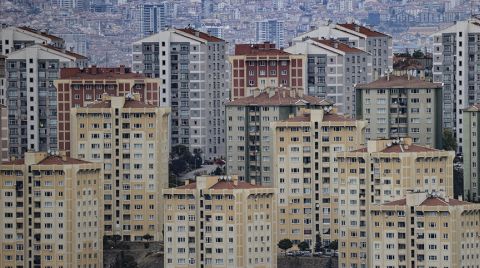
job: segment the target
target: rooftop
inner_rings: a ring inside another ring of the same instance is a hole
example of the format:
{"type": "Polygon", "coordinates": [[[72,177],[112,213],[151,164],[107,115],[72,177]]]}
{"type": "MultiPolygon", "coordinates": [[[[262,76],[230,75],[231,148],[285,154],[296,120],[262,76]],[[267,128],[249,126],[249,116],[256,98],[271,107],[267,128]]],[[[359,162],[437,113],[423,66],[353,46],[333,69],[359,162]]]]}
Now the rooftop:
{"type": "Polygon", "coordinates": [[[385,34],[366,27],[353,23],[344,23],[342,24],[337,24],[340,26],[348,29],[354,31],[358,32],[367,36],[368,37],[384,37],[389,36],[385,34]]]}
{"type": "Polygon", "coordinates": [[[226,103],[227,106],[247,106],[251,105],[266,106],[289,106],[307,104],[328,106],[334,104],[330,101],[325,99],[321,99],[313,96],[303,95],[303,93],[298,93],[293,90],[280,88],[278,89],[270,89],[270,92],[264,91],[259,94],[237,99],[226,103]]]}
{"type": "Polygon", "coordinates": [[[73,57],[77,59],[88,59],[88,58],[82,55],[63,49],[60,49],[56,47],[49,45],[47,45],[41,44],[41,46],[45,47],[45,48],[54,50],[65,54],[69,56],[73,57]]]}
{"type": "MultiPolygon", "coordinates": [[[[229,180],[219,179],[218,182],[217,182],[207,189],[210,189],[219,190],[226,189],[230,190],[235,189],[248,189],[259,188],[263,188],[261,185],[251,184],[244,181],[239,181],[229,180]]],[[[196,189],[197,185],[196,182],[190,182],[190,183],[176,187],[175,189],[196,189]]]]}
{"type": "MultiPolygon", "coordinates": [[[[402,144],[391,144],[391,145],[377,151],[373,151],[376,153],[413,153],[428,152],[432,152],[439,151],[439,150],[427,147],[417,145],[413,144],[408,145],[402,144]]],[[[368,148],[364,147],[353,151],[351,152],[368,152],[368,148]]]]}
{"type": "Polygon", "coordinates": [[[60,79],[106,79],[145,79],[144,74],[134,73],[131,72],[131,69],[124,66],[104,68],[93,66],[81,69],[79,68],[62,68],[60,71],[60,79]]]}
{"type": "Polygon", "coordinates": [[[315,42],[323,44],[335,49],[348,53],[366,53],[366,52],[360,49],[353,47],[349,46],[349,45],[339,41],[331,39],[326,39],[312,38],[315,42]]]}
{"type": "Polygon", "coordinates": [[[258,56],[267,56],[272,55],[270,56],[281,55],[290,55],[290,53],[275,47],[275,44],[267,42],[266,42],[262,44],[236,44],[235,47],[235,55],[258,56]]]}
{"type": "Polygon", "coordinates": [[[55,155],[52,155],[48,156],[38,163],[38,165],[59,165],[78,164],[82,164],[91,163],[86,161],[78,159],[68,157],[64,157],[55,155]]]}
{"type": "MultiPolygon", "coordinates": [[[[322,121],[325,122],[342,122],[349,121],[347,122],[355,121],[355,119],[334,113],[330,112],[331,113],[325,113],[324,112],[322,121]]],[[[287,122],[310,122],[311,117],[311,113],[304,113],[297,115],[298,116],[291,117],[285,120],[287,122]]]]}
{"type": "MultiPolygon", "coordinates": [[[[435,196],[429,196],[421,202],[419,206],[452,206],[467,205],[471,203],[451,198],[447,199],[441,197],[435,196]]],[[[401,199],[390,202],[383,204],[385,206],[404,206],[407,204],[407,200],[408,199],[405,198],[401,199]]]]}
{"type": "Polygon", "coordinates": [[[48,32],[44,31],[37,30],[26,26],[20,26],[19,29],[33,33],[44,36],[45,37],[52,39],[52,40],[63,41],[63,39],[54,35],[48,34],[48,32]]]}
{"type": "Polygon", "coordinates": [[[356,89],[376,89],[397,88],[409,88],[432,89],[441,89],[442,87],[441,83],[434,83],[422,80],[416,77],[400,76],[389,75],[388,77],[386,76],[382,77],[375,81],[365,84],[360,84],[356,86],[356,89]]]}
{"type": "Polygon", "coordinates": [[[464,110],[464,111],[471,112],[476,112],[480,111],[480,103],[475,103],[477,104],[474,104],[465,109],[464,110]]]}
{"type": "MultiPolygon", "coordinates": [[[[129,99],[125,99],[124,103],[123,108],[154,108],[158,107],[158,106],[142,102],[137,100],[129,99]]],[[[88,108],[111,108],[111,100],[99,100],[101,101],[96,101],[86,105],[85,107],[88,108]]]]}
{"type": "Polygon", "coordinates": [[[191,28],[185,28],[181,29],[176,29],[179,31],[192,35],[196,36],[209,42],[225,42],[224,40],[212,35],[206,34],[208,33],[201,32],[195,29],[191,28]]]}

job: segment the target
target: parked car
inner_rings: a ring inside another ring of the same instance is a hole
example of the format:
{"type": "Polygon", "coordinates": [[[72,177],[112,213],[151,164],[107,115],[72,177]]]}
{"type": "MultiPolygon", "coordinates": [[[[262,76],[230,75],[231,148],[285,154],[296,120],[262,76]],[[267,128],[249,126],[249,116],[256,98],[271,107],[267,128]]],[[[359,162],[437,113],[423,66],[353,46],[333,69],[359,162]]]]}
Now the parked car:
{"type": "Polygon", "coordinates": [[[318,257],[322,256],[322,253],[320,252],[314,252],[313,255],[314,257],[318,257]]]}

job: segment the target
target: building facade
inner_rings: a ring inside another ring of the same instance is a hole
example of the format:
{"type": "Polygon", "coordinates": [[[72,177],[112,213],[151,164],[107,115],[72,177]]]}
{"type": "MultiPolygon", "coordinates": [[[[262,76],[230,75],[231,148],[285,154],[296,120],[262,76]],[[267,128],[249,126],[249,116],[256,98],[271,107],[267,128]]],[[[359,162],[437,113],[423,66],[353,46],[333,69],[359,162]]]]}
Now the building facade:
{"type": "Polygon", "coordinates": [[[9,160],[10,160],[9,155],[9,138],[8,117],[8,108],[4,105],[0,105],[0,161],[5,162],[9,160]]]}
{"type": "Polygon", "coordinates": [[[271,87],[287,87],[296,90],[305,90],[305,81],[306,59],[305,55],[294,55],[275,47],[275,44],[267,43],[260,44],[235,44],[235,55],[228,57],[232,68],[232,89],[230,97],[232,100],[253,95],[254,91],[271,87]]]}
{"type": "Polygon", "coordinates": [[[174,6],[173,4],[166,1],[155,4],[141,4],[137,7],[140,11],[139,22],[141,31],[144,37],[146,37],[163,31],[172,26],[172,14],[174,6]]]}
{"type": "Polygon", "coordinates": [[[253,96],[237,99],[226,104],[227,118],[227,174],[232,175],[237,175],[240,180],[250,181],[255,180],[258,184],[267,185],[273,185],[272,155],[273,151],[271,122],[288,119],[290,115],[296,115],[302,108],[319,109],[328,106],[332,106],[332,103],[326,100],[304,95],[302,91],[270,88],[264,91],[258,90],[253,96]]]}
{"type": "Polygon", "coordinates": [[[307,54],[307,66],[306,70],[307,78],[306,82],[307,94],[318,97],[327,99],[335,103],[338,112],[350,115],[354,115],[356,106],[355,95],[355,84],[368,83],[372,81],[372,57],[369,53],[339,41],[331,39],[306,38],[301,42],[297,42],[284,51],[294,54],[307,54]]]}
{"type": "Polygon", "coordinates": [[[103,267],[102,221],[101,194],[103,190],[100,183],[101,175],[101,165],[67,157],[64,153],[48,154],[44,152],[37,153],[27,152],[24,159],[19,159],[8,162],[3,162],[0,166],[0,193],[2,197],[0,209],[2,216],[0,220],[1,251],[0,266],[5,268],[24,267],[103,267]]]}
{"type": "Polygon", "coordinates": [[[54,85],[54,81],[59,78],[60,69],[66,67],[86,67],[87,59],[83,56],[47,45],[35,44],[13,52],[8,55],[7,64],[7,83],[6,87],[8,114],[10,156],[22,157],[23,153],[29,150],[40,151],[57,150],[57,91],[54,85]]]}
{"type": "Polygon", "coordinates": [[[259,43],[269,42],[275,44],[278,48],[282,48],[286,46],[285,39],[285,22],[280,20],[272,19],[268,20],[255,21],[256,42],[259,43]]]}
{"type": "Polygon", "coordinates": [[[478,242],[478,234],[480,230],[480,205],[440,196],[435,193],[408,193],[405,198],[380,205],[375,205],[370,208],[370,219],[368,223],[371,235],[369,242],[369,252],[368,257],[371,267],[375,268],[388,267],[419,267],[423,266],[436,267],[474,267],[478,265],[478,252],[480,252],[480,246],[478,242]]]}
{"type": "Polygon", "coordinates": [[[165,201],[165,250],[164,267],[205,267],[209,266],[222,267],[257,267],[262,268],[277,267],[276,208],[275,190],[239,180],[236,176],[226,177],[205,176],[196,178],[196,181],[178,187],[163,190],[163,197],[165,201]]]}
{"type": "Polygon", "coordinates": [[[71,146],[70,150],[73,157],[103,164],[103,177],[100,182],[103,188],[103,231],[106,236],[120,235],[124,241],[136,241],[143,240],[143,236],[147,234],[151,235],[153,240],[158,241],[162,239],[162,233],[163,211],[161,193],[161,189],[168,188],[168,121],[169,109],[141,102],[139,94],[135,94],[122,97],[113,97],[105,94],[101,100],[80,108],[72,108],[70,114],[71,127],[70,132],[71,146]]]}
{"type": "Polygon", "coordinates": [[[463,153],[463,141],[462,136],[464,125],[463,126],[462,110],[476,103],[480,100],[480,71],[479,67],[480,59],[480,19],[473,17],[470,20],[457,22],[453,25],[433,34],[433,82],[443,83],[443,127],[454,131],[458,146],[457,153],[463,153]]]}
{"type": "Polygon", "coordinates": [[[86,68],[62,68],[58,79],[54,81],[54,85],[57,90],[57,107],[58,145],[60,150],[70,153],[70,116],[71,108],[75,108],[84,107],[84,105],[102,99],[103,94],[107,94],[111,96],[125,96],[129,94],[140,94],[140,101],[163,107],[169,107],[168,96],[159,90],[160,82],[159,78],[147,78],[142,74],[131,73],[133,72],[124,66],[113,68],[103,68],[93,66],[86,68]]]}
{"type": "Polygon", "coordinates": [[[216,37],[188,28],[186,29],[172,29],[164,31],[141,40],[133,44],[133,71],[143,73],[147,77],[162,79],[160,86],[162,93],[166,93],[170,98],[169,102],[172,110],[171,117],[171,146],[184,145],[193,152],[200,152],[203,159],[225,158],[225,114],[224,105],[229,93],[229,84],[225,82],[227,78],[226,42],[216,37]]]}
{"type": "Polygon", "coordinates": [[[9,27],[0,28],[0,54],[7,56],[14,51],[19,50],[31,45],[36,44],[40,44],[52,46],[59,49],[65,49],[65,44],[64,40],[56,36],[52,35],[45,31],[38,30],[28,27],[24,26],[16,27],[11,26],[9,27]]]}
{"type": "Polygon", "coordinates": [[[293,43],[300,41],[305,37],[330,39],[332,38],[350,45],[370,53],[372,57],[372,71],[373,81],[393,71],[393,44],[392,37],[388,35],[354,23],[344,23],[342,24],[334,24],[322,26],[312,31],[303,34],[293,39],[293,43]]]}
{"type": "Polygon", "coordinates": [[[277,190],[278,222],[278,240],[286,238],[292,240],[295,245],[305,240],[313,250],[317,242],[327,247],[333,241],[329,231],[329,225],[330,215],[337,212],[330,207],[339,201],[329,200],[329,195],[337,190],[333,187],[332,177],[338,172],[335,159],[336,154],[343,151],[351,151],[360,148],[363,142],[363,130],[366,122],[356,120],[339,115],[330,106],[323,109],[311,110],[306,109],[301,111],[296,115],[282,121],[273,122],[271,126],[272,130],[273,166],[273,186],[277,190]]]}
{"type": "Polygon", "coordinates": [[[467,201],[474,202],[480,200],[480,162],[479,147],[480,141],[479,137],[480,125],[480,104],[470,106],[469,108],[463,110],[463,121],[464,125],[463,138],[464,149],[463,158],[463,169],[464,197],[467,201]]]}
{"type": "Polygon", "coordinates": [[[373,235],[369,228],[369,208],[374,205],[378,205],[397,200],[404,197],[408,191],[415,190],[441,193],[447,196],[453,196],[453,159],[456,154],[452,151],[446,151],[438,150],[413,144],[411,137],[402,140],[384,140],[368,141],[368,146],[359,150],[337,154],[338,170],[338,177],[334,179],[336,190],[332,195],[333,200],[338,200],[333,204],[335,212],[332,227],[332,231],[338,239],[339,257],[339,267],[357,267],[362,268],[373,267],[368,258],[369,254],[369,242],[373,235]]]}
{"type": "Polygon", "coordinates": [[[443,131],[442,122],[442,107],[443,103],[442,84],[427,82],[414,77],[404,76],[393,76],[389,75],[367,84],[361,84],[356,86],[356,99],[358,102],[356,114],[357,118],[368,121],[368,125],[365,131],[366,140],[389,139],[411,137],[414,144],[435,148],[442,148],[443,131]]]}

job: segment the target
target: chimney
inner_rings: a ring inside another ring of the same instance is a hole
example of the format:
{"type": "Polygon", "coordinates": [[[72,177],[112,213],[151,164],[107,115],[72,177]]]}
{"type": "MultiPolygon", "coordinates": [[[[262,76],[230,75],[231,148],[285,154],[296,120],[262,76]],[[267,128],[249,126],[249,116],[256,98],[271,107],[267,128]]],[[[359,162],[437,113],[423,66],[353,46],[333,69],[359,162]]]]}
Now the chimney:
{"type": "Polygon", "coordinates": [[[232,178],[233,182],[234,185],[237,186],[238,186],[238,176],[237,178],[236,176],[232,178]]]}
{"type": "Polygon", "coordinates": [[[256,185],[256,183],[255,179],[252,179],[250,183],[252,185],[256,185]]]}
{"type": "Polygon", "coordinates": [[[184,181],[185,185],[187,185],[191,182],[189,181],[191,180],[187,179],[184,181]]]}
{"type": "Polygon", "coordinates": [[[269,89],[268,92],[268,97],[271,98],[275,95],[275,90],[273,89],[269,89]]]}
{"type": "Polygon", "coordinates": [[[120,74],[125,74],[125,65],[120,65],[119,72],[120,70],[120,74]]]}
{"type": "Polygon", "coordinates": [[[447,197],[449,196],[445,197],[445,202],[448,203],[449,203],[449,197],[447,197]]]}
{"type": "Polygon", "coordinates": [[[67,158],[66,151],[60,151],[59,154],[63,161],[67,161],[67,158]]]}
{"type": "Polygon", "coordinates": [[[97,73],[97,69],[96,65],[92,65],[91,68],[91,74],[96,75],[97,73]]]}
{"type": "Polygon", "coordinates": [[[200,36],[200,32],[199,31],[195,31],[195,36],[198,37],[200,36]]]}
{"type": "Polygon", "coordinates": [[[338,49],[338,43],[334,41],[334,45],[333,43],[334,47],[334,48],[338,49]]]}
{"type": "Polygon", "coordinates": [[[459,201],[463,201],[463,196],[461,195],[459,195],[458,198],[459,201]]]}
{"type": "Polygon", "coordinates": [[[355,30],[356,32],[360,32],[360,26],[355,24],[355,30]]]}

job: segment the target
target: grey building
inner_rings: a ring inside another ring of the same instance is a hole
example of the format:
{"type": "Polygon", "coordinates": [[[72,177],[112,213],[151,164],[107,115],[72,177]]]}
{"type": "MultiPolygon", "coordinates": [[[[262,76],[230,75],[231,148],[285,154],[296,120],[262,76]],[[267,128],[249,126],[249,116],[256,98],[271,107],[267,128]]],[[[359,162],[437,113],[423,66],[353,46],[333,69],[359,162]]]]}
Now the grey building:
{"type": "Polygon", "coordinates": [[[417,78],[405,76],[392,76],[388,75],[368,84],[361,84],[356,86],[357,102],[357,107],[356,114],[358,119],[366,120],[365,136],[366,140],[388,139],[410,137],[415,144],[440,149],[442,148],[442,84],[427,82],[417,78]]]}
{"type": "Polygon", "coordinates": [[[480,152],[479,148],[480,144],[480,104],[477,103],[463,110],[463,117],[464,129],[462,137],[464,146],[463,155],[463,181],[464,185],[463,190],[464,198],[469,201],[480,201],[480,152]]]}
{"type": "Polygon", "coordinates": [[[166,95],[172,109],[171,116],[171,131],[170,136],[171,146],[184,145],[193,152],[200,151],[204,159],[225,158],[225,114],[224,103],[229,93],[227,71],[226,42],[216,37],[188,28],[186,29],[170,29],[138,41],[133,44],[133,71],[144,73],[147,77],[160,78],[161,82],[160,89],[162,95],[166,95]]]}
{"type": "Polygon", "coordinates": [[[156,4],[142,4],[137,7],[140,11],[139,18],[140,29],[144,37],[163,31],[168,27],[172,27],[172,15],[174,4],[166,1],[156,4]]]}
{"type": "Polygon", "coordinates": [[[10,156],[21,157],[27,150],[38,151],[46,151],[50,149],[57,149],[57,92],[53,83],[59,76],[59,69],[65,67],[87,67],[87,58],[77,54],[56,48],[52,46],[36,44],[10,53],[6,62],[6,102],[8,109],[8,117],[10,156]]]}
{"type": "Polygon", "coordinates": [[[227,130],[227,174],[232,175],[238,175],[240,180],[250,181],[253,180],[263,185],[272,185],[273,181],[273,151],[272,131],[269,126],[273,122],[287,119],[291,116],[296,115],[302,108],[313,109],[321,109],[327,106],[332,106],[332,102],[326,100],[311,96],[304,95],[303,91],[299,90],[292,90],[284,88],[266,88],[268,89],[255,91],[254,95],[237,99],[226,104],[227,130]]]}
{"type": "Polygon", "coordinates": [[[337,40],[327,39],[309,38],[305,37],[303,41],[295,43],[284,51],[294,54],[307,54],[307,62],[306,76],[307,86],[307,94],[321,98],[325,98],[333,102],[338,109],[339,113],[354,115],[356,102],[355,99],[355,85],[361,83],[368,83],[372,81],[372,58],[370,54],[362,50],[337,40]]]}
{"type": "Polygon", "coordinates": [[[433,82],[443,83],[443,97],[444,101],[443,110],[443,127],[450,129],[454,132],[457,140],[458,147],[457,152],[462,154],[463,150],[463,125],[462,110],[476,103],[480,102],[480,19],[474,17],[466,21],[458,21],[453,25],[434,34],[433,35],[433,82]]]}
{"type": "Polygon", "coordinates": [[[284,21],[274,20],[263,20],[255,22],[256,40],[257,43],[262,43],[267,42],[274,43],[279,48],[285,47],[285,25],[284,21]]]}

